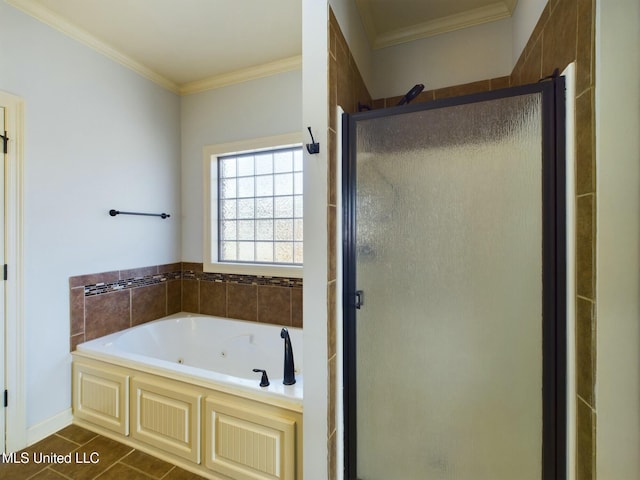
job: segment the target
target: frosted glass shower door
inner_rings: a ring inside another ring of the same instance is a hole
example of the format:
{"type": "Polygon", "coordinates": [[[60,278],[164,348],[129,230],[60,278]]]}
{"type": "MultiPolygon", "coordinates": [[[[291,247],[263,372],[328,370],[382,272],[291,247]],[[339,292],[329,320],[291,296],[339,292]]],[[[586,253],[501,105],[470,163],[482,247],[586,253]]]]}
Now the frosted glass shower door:
{"type": "Polygon", "coordinates": [[[346,373],[347,381],[355,377],[355,414],[350,414],[358,439],[347,440],[347,447],[356,448],[357,478],[364,480],[541,480],[543,476],[543,355],[545,310],[543,286],[544,214],[543,95],[536,92],[398,114],[364,116],[351,124],[350,141],[353,158],[347,195],[351,195],[352,255],[355,264],[350,267],[359,306],[347,322],[354,322],[354,371],[346,373]]]}

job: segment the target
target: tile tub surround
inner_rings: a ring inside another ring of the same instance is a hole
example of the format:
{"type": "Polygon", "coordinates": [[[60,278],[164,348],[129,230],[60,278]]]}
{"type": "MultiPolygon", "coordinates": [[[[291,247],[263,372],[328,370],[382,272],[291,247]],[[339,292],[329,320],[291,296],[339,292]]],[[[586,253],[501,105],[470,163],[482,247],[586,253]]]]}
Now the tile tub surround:
{"type": "Polygon", "coordinates": [[[211,273],[204,272],[200,263],[179,262],[170,264],[76,276],[70,278],[70,350],[74,351],[77,344],[95,338],[182,311],[288,326],[302,327],[302,279],[295,279],[211,273]]]}

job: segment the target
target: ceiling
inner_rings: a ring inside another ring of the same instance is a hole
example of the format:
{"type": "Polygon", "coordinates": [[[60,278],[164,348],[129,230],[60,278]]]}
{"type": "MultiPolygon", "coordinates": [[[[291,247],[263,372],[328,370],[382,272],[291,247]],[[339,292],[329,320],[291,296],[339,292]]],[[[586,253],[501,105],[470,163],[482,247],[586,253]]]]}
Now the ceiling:
{"type": "MultiPolygon", "coordinates": [[[[302,0],[4,0],[12,5],[135,70],[154,81],[178,93],[191,93],[266,75],[300,68],[302,47],[302,0]]],[[[517,0],[354,0],[372,48],[381,48],[510,16],[517,0]]]]}

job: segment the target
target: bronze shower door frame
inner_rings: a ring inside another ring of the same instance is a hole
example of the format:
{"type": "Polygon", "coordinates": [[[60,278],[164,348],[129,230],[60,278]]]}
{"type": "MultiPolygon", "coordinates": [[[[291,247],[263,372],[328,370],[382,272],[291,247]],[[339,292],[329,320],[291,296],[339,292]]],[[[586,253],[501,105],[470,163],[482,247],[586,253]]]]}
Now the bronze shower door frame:
{"type": "Polygon", "coordinates": [[[542,426],[542,480],[565,480],[567,473],[567,394],[566,269],[566,213],[565,112],[565,79],[557,76],[534,84],[433,101],[352,114],[343,114],[342,139],[343,162],[342,173],[343,225],[343,346],[344,444],[345,479],[357,480],[356,323],[356,314],[360,300],[356,282],[356,127],[359,121],[480,102],[522,95],[540,93],[542,97],[542,275],[542,426]]]}

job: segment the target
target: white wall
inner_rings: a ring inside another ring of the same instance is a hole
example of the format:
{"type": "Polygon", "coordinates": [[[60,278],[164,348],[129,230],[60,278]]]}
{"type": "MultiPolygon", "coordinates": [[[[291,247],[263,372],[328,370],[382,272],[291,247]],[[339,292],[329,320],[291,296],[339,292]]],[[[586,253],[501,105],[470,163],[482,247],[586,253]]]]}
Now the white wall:
{"type": "Polygon", "coordinates": [[[202,227],[203,211],[203,146],[302,131],[302,86],[301,71],[293,71],[182,97],[181,112],[182,152],[182,261],[203,262],[203,231],[202,227]]]}
{"type": "Polygon", "coordinates": [[[612,2],[600,0],[596,2],[596,142],[597,174],[597,339],[596,398],[597,424],[596,429],[597,479],[640,479],[640,351],[640,58],[637,53],[640,42],[640,3],[636,0],[619,0],[612,2]]]}
{"type": "Polygon", "coordinates": [[[423,83],[426,89],[434,89],[508,75],[510,74],[526,44],[548,0],[519,0],[512,17],[494,22],[377,50],[368,53],[362,44],[364,31],[353,11],[353,3],[345,0],[332,0],[331,3],[358,65],[373,98],[381,98],[405,94],[414,84],[423,83]]]}
{"type": "Polygon", "coordinates": [[[27,427],[32,428],[70,408],[69,305],[69,276],[180,261],[179,170],[179,97],[0,1],[0,89],[23,98],[25,106],[24,211],[24,276],[25,330],[27,427]],[[143,217],[109,217],[108,210],[112,208],[128,211],[168,212],[173,216],[167,220],[143,217]]]}
{"type": "Polygon", "coordinates": [[[305,259],[304,272],[304,351],[305,361],[304,384],[304,479],[309,480],[325,480],[329,478],[327,464],[327,393],[328,364],[327,345],[327,177],[328,79],[327,50],[328,2],[316,0],[303,0],[303,125],[312,127],[316,141],[320,144],[320,154],[310,155],[305,151],[304,178],[305,199],[304,212],[305,221],[304,236],[305,259]]]}
{"type": "Polygon", "coordinates": [[[511,44],[512,28],[511,19],[505,19],[407,43],[380,49],[373,52],[374,83],[370,92],[373,98],[379,98],[403,95],[416,84],[423,83],[426,90],[434,89],[508,75],[513,68],[511,44]]]}
{"type": "Polygon", "coordinates": [[[514,67],[516,63],[525,47],[538,20],[549,0],[518,0],[517,4],[512,16],[512,64],[514,67]]]}

